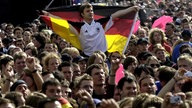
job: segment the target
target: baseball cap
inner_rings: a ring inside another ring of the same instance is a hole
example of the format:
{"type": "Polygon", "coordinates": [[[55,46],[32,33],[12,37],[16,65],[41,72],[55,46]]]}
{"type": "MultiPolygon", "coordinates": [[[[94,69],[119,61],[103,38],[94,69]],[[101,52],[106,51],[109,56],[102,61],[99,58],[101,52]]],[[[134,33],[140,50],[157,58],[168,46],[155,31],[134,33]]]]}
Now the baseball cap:
{"type": "Polygon", "coordinates": [[[148,39],[144,38],[140,38],[139,40],[138,38],[137,45],[144,43],[148,44],[148,42],[149,44],[148,39]]]}

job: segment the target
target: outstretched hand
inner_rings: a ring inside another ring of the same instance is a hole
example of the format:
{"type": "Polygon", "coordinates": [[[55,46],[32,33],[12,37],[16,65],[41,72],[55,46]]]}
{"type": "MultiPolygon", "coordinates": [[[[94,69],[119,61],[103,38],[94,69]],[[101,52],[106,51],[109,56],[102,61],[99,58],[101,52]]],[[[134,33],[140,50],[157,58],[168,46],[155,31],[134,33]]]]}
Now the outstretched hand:
{"type": "Polygon", "coordinates": [[[99,108],[119,108],[119,106],[117,102],[113,99],[107,99],[106,101],[104,98],[100,104],[99,108]]]}
{"type": "Polygon", "coordinates": [[[82,100],[87,102],[87,104],[92,105],[94,105],[94,102],[92,96],[89,94],[91,93],[89,93],[85,90],[79,90],[76,94],[76,96],[82,100]]]}

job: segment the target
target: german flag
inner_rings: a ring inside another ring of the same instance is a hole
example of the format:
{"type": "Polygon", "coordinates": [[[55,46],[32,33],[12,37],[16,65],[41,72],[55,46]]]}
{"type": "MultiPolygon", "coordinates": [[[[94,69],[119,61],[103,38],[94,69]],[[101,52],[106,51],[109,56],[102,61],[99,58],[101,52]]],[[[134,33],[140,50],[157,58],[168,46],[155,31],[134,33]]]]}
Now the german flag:
{"type": "MultiPolygon", "coordinates": [[[[41,17],[43,20],[53,31],[72,44],[72,45],[80,50],[82,50],[78,37],[79,36],[76,36],[70,32],[69,27],[68,21],[72,21],[79,22],[83,21],[83,20],[80,16],[78,9],[79,9],[79,5],[75,6],[69,6],[56,8],[52,8],[48,10],[51,14],[61,17],[59,18],[55,18],[47,16],[42,15],[41,17]]],[[[127,46],[131,36],[134,29],[134,25],[136,21],[137,13],[138,12],[132,12],[126,16],[124,16],[120,18],[115,19],[114,22],[113,26],[106,32],[106,38],[107,42],[108,52],[112,52],[117,51],[123,54],[127,46]]],[[[123,9],[128,8],[129,7],[113,6],[103,6],[93,5],[94,13],[95,14],[94,18],[97,19],[102,18],[108,16],[117,11],[123,9]]]]}

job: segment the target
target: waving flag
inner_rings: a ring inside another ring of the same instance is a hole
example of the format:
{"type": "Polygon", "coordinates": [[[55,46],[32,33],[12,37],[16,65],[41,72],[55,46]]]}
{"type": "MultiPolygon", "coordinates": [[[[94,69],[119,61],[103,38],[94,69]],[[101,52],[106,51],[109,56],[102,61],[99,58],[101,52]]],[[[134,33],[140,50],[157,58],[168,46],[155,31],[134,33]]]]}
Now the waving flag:
{"type": "Polygon", "coordinates": [[[164,32],[165,30],[166,24],[170,22],[173,22],[173,17],[164,15],[162,16],[156,20],[155,21],[152,26],[152,28],[159,28],[163,30],[164,32]]]}
{"type": "MultiPolygon", "coordinates": [[[[68,6],[70,7],[65,7],[53,8],[46,11],[48,11],[52,14],[61,17],[59,18],[55,18],[47,16],[42,15],[41,17],[46,24],[56,33],[69,42],[74,46],[80,50],[82,50],[78,37],[79,36],[76,36],[72,33],[70,32],[69,27],[68,21],[82,21],[82,19],[80,16],[79,11],[78,13],[79,6],[68,6]]],[[[128,15],[120,18],[118,18],[114,20],[114,24],[106,33],[106,37],[108,49],[108,52],[112,52],[117,51],[123,54],[127,46],[131,36],[134,29],[134,24],[136,21],[137,12],[132,12],[128,15]]],[[[123,9],[127,8],[128,7],[110,6],[93,6],[94,10],[94,14],[95,14],[94,18],[97,19],[108,16],[117,11],[123,9]]]]}

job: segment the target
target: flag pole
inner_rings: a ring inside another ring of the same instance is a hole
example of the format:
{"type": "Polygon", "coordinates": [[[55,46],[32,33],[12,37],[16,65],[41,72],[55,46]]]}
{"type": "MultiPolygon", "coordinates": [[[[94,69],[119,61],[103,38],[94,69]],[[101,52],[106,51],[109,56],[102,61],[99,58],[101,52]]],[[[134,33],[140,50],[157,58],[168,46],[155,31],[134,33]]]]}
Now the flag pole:
{"type": "MultiPolygon", "coordinates": [[[[51,0],[51,2],[43,9],[45,10],[49,8],[50,6],[54,1],[55,0],[51,0]]],[[[39,16],[37,19],[39,19],[41,17],[39,16]]]]}
{"type": "Polygon", "coordinates": [[[133,32],[135,25],[138,15],[138,12],[137,12],[134,18],[133,24],[131,28],[130,33],[127,40],[126,44],[122,53],[123,54],[124,54],[126,50],[128,45],[133,32]]]}

